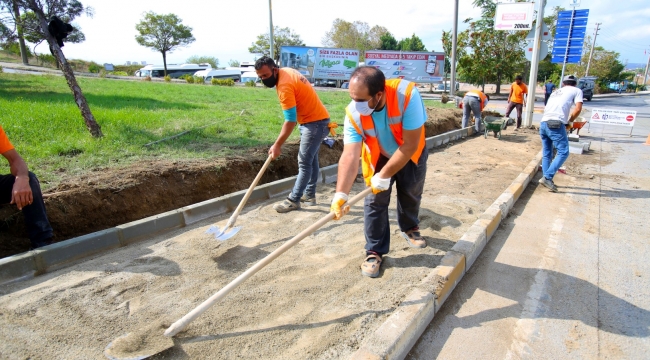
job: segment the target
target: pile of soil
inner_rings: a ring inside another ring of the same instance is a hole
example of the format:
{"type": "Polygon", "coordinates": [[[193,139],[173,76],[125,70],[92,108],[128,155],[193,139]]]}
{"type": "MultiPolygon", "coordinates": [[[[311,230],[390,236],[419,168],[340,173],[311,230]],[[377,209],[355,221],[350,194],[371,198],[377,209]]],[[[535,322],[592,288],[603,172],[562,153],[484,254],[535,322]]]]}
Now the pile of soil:
{"type": "MultiPolygon", "coordinates": [[[[389,213],[391,236],[390,252],[386,255],[378,279],[361,276],[359,267],[364,258],[363,207],[358,203],[343,220],[327,223],[239,286],[174,337],[174,346],[153,359],[278,359],[289,360],[347,358],[358,349],[363,339],[378,328],[408,294],[431,270],[471,225],[510,184],[540,149],[539,135],[512,131],[509,127],[501,139],[476,137],[430,151],[427,163],[428,168],[419,216],[421,232],[427,244],[425,249],[411,249],[398,231],[395,194],[393,190],[389,213]]],[[[321,185],[316,195],[319,205],[280,215],[272,207],[278,198],[245,207],[236,224],[243,228],[234,238],[221,242],[204,233],[215,222],[222,227],[230,213],[104,253],[75,265],[22,282],[0,285],[0,357],[14,359],[34,358],[101,359],[105,346],[125,333],[135,333],[137,341],[123,344],[115,349],[142,351],[165,344],[148,335],[156,335],[298,233],[326,215],[335,190],[334,184],[321,185]]],[[[365,186],[356,182],[352,193],[358,193],[365,186]]]]}
{"type": "MultiPolygon", "coordinates": [[[[50,191],[45,200],[48,217],[55,233],[55,242],[101,230],[217,197],[248,188],[267,157],[267,148],[256,148],[239,157],[178,161],[159,160],[139,162],[125,167],[104,169],[78,177],[66,179],[50,191]]],[[[0,258],[26,251],[31,247],[24,228],[24,217],[13,205],[0,206],[0,258]]],[[[290,143],[283,146],[283,154],[272,162],[259,183],[263,184],[298,174],[297,158],[299,143],[290,143]]],[[[427,108],[428,120],[425,126],[428,137],[459,128],[462,111],[451,109],[427,108]]],[[[342,138],[340,134],[333,148],[321,144],[319,158],[321,167],[337,163],[343,150],[342,138]]]]}

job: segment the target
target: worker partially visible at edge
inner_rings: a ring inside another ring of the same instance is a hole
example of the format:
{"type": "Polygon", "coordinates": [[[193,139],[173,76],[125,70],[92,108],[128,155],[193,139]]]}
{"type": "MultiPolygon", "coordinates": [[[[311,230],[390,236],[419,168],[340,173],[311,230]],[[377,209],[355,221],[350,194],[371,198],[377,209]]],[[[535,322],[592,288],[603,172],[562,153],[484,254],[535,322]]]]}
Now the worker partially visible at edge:
{"type": "Polygon", "coordinates": [[[428,152],[426,148],[424,127],[426,114],[422,98],[412,82],[398,79],[386,80],[382,71],[370,66],[356,68],[350,77],[349,94],[352,100],[347,107],[344,129],[344,148],[339,163],[336,191],[331,207],[337,221],[349,211],[348,196],[358,172],[359,160],[361,155],[363,176],[367,185],[372,187],[372,193],[364,199],[364,232],[366,240],[366,257],[361,266],[362,276],[378,277],[383,256],[389,252],[390,242],[389,207],[392,185],[396,184],[397,198],[397,220],[400,229],[409,246],[416,248],[425,248],[426,244],[419,231],[419,211],[426,176],[428,152]]]}
{"type": "Polygon", "coordinates": [[[285,120],[280,133],[268,153],[274,159],[280,156],[282,147],[298,122],[301,136],[298,157],[299,172],[293,188],[287,199],[274,205],[276,212],[283,213],[301,208],[301,200],[306,206],[316,205],[316,186],[319,174],[319,155],[320,144],[327,135],[330,121],[328,112],[307,79],[293,68],[279,68],[271,57],[263,56],[255,62],[255,71],[265,86],[276,89],[285,120]]]}
{"type": "Polygon", "coordinates": [[[508,104],[505,116],[509,117],[513,109],[516,109],[517,113],[517,118],[516,129],[519,129],[521,127],[523,106],[525,105],[525,96],[528,92],[527,86],[523,83],[523,79],[521,75],[516,75],[515,82],[511,84],[510,92],[508,99],[508,104]]]}
{"type": "Polygon", "coordinates": [[[31,243],[32,248],[36,248],[52,244],[53,230],[48,220],[39,182],[35,174],[29,171],[27,165],[11,143],[1,125],[0,128],[0,153],[6,158],[9,163],[11,174],[4,175],[0,175],[0,204],[15,204],[18,209],[23,213],[27,232],[31,243]]]}
{"type": "Polygon", "coordinates": [[[464,128],[468,126],[470,117],[470,113],[473,113],[475,120],[475,135],[479,135],[480,131],[480,126],[482,118],[482,112],[487,104],[489,100],[489,95],[485,94],[479,90],[475,89],[467,92],[463,98],[463,110],[462,127],[464,128]]]}
{"type": "Polygon", "coordinates": [[[553,93],[549,99],[548,103],[545,107],[544,114],[540,122],[540,135],[542,142],[542,168],[543,176],[538,182],[553,192],[557,192],[557,187],[553,181],[554,176],[569,156],[569,143],[566,129],[566,125],[571,121],[578,117],[582,110],[583,98],[582,90],[576,87],[577,81],[576,77],[572,75],[564,76],[563,83],[563,87],[553,93]],[[558,151],[553,159],[553,150],[554,146],[558,151]],[[575,104],[575,108],[570,112],[571,107],[575,104]]]}

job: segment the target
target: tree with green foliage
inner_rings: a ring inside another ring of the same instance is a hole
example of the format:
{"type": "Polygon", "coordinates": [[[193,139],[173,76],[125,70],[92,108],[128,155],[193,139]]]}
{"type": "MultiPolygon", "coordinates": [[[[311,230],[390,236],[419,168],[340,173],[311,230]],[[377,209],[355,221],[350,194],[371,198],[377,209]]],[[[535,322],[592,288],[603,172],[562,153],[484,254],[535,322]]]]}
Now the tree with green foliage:
{"type": "Polygon", "coordinates": [[[214,57],[204,56],[200,56],[194,55],[187,59],[185,63],[194,64],[202,64],[206,63],[211,65],[211,67],[217,69],[219,66],[219,62],[218,58],[214,57]]]}
{"type": "Polygon", "coordinates": [[[235,60],[231,59],[230,61],[229,59],[228,66],[231,67],[240,67],[240,62],[237,60],[235,60]]]}
{"type": "Polygon", "coordinates": [[[72,69],[57,41],[48,29],[48,22],[54,16],[64,16],[68,19],[73,19],[83,14],[88,16],[92,16],[92,8],[87,8],[80,2],[75,0],[13,0],[20,9],[26,12],[32,12],[37,20],[36,22],[49,46],[51,52],[56,59],[71,90],[74,96],[75,102],[79,108],[82,116],[89,131],[93,137],[102,137],[101,127],[96,121],[83,94],[72,69]]]}
{"type": "Polygon", "coordinates": [[[406,38],[399,41],[397,45],[398,49],[402,51],[427,51],[427,50],[422,41],[419,37],[414,34],[410,38],[406,38]]]}
{"type": "MultiPolygon", "coordinates": [[[[24,39],[33,45],[33,52],[36,53],[36,47],[46,40],[45,35],[39,24],[39,20],[35,13],[31,11],[28,11],[21,15],[21,23],[23,24],[24,34],[24,39]]],[[[80,43],[85,41],[85,34],[83,33],[78,25],[74,25],[72,31],[67,36],[65,40],[66,43],[80,43]]],[[[56,14],[64,23],[71,23],[74,18],[67,14],[56,14]]],[[[92,11],[89,15],[92,16],[92,11]]]]}
{"type": "Polygon", "coordinates": [[[371,28],[368,23],[360,21],[349,22],[339,18],[333,21],[332,28],[325,35],[322,40],[323,45],[336,48],[341,48],[356,49],[360,51],[360,59],[364,59],[366,50],[379,49],[382,45],[381,37],[389,31],[383,26],[376,25],[371,28]]]}
{"type": "MultiPolygon", "coordinates": [[[[451,73],[451,65],[452,41],[452,31],[443,31],[441,40],[445,54],[445,67],[444,65],[445,78],[447,78],[447,74],[451,73]]],[[[456,62],[458,66],[458,59],[462,57],[466,56],[467,37],[468,33],[462,32],[458,34],[457,39],[456,62]]]]}
{"type": "Polygon", "coordinates": [[[380,36],[380,44],[379,49],[382,50],[399,50],[398,46],[398,42],[391,33],[387,31],[387,32],[380,36]]]}
{"type": "MultiPolygon", "coordinates": [[[[625,65],[620,62],[618,53],[614,51],[609,51],[600,46],[595,46],[589,70],[589,76],[593,76],[598,77],[596,81],[602,90],[606,90],[611,82],[618,82],[629,79],[629,74],[624,71],[625,65]]],[[[579,77],[586,75],[586,67],[589,60],[589,55],[591,51],[592,41],[589,35],[585,40],[584,44],[583,55],[579,64],[567,64],[566,69],[566,74],[574,74],[579,77]]]]}
{"type": "MultiPolygon", "coordinates": [[[[280,51],[282,46],[305,46],[305,44],[298,34],[288,27],[282,28],[275,26],[273,31],[274,59],[276,63],[279,62],[280,56],[280,51]]],[[[270,56],[270,38],[269,33],[265,33],[258,35],[257,39],[248,49],[251,54],[260,54],[270,56]]]]}
{"type": "Polygon", "coordinates": [[[139,34],[135,38],[138,44],[149,48],[162,54],[164,67],[164,75],[167,76],[167,69],[166,54],[172,52],[176,49],[190,44],[196,40],[192,34],[192,28],[182,24],[182,20],[175,14],[166,14],[160,15],[153,12],[147,12],[142,20],[135,26],[139,34]]]}
{"type": "Polygon", "coordinates": [[[490,0],[473,0],[474,6],[482,9],[482,17],[476,20],[470,18],[464,21],[470,25],[465,31],[467,38],[467,47],[471,51],[459,59],[459,72],[466,81],[473,84],[482,86],[483,90],[486,83],[496,83],[496,93],[500,94],[500,87],[503,82],[513,78],[522,72],[526,61],[522,45],[527,32],[519,31],[512,33],[494,29],[494,19],[496,8],[496,3],[490,0]]]}

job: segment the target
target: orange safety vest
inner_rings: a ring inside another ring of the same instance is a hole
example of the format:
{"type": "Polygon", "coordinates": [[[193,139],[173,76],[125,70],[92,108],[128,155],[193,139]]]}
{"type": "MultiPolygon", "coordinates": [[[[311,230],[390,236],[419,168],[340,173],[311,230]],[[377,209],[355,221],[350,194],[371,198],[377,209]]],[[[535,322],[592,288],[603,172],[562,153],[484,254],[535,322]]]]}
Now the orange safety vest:
{"type": "MultiPolygon", "coordinates": [[[[381,152],[374,126],[372,115],[368,116],[364,116],[357,112],[353,101],[346,108],[346,113],[351,123],[355,129],[363,138],[363,144],[361,157],[363,174],[366,184],[370,187],[372,177],[375,172],[375,167],[379,159],[381,152]]],[[[412,90],[415,84],[411,82],[399,79],[392,79],[385,82],[385,93],[388,122],[389,126],[399,147],[403,144],[402,127],[402,123],[403,115],[409,103],[412,90]]],[[[419,144],[417,150],[411,158],[414,163],[417,164],[426,144],[424,126],[422,130],[419,144]]]]}
{"type": "Polygon", "coordinates": [[[478,90],[471,90],[466,93],[467,94],[472,93],[478,95],[480,99],[480,109],[481,111],[484,109],[485,105],[485,103],[487,99],[486,95],[482,92],[478,90]]]}

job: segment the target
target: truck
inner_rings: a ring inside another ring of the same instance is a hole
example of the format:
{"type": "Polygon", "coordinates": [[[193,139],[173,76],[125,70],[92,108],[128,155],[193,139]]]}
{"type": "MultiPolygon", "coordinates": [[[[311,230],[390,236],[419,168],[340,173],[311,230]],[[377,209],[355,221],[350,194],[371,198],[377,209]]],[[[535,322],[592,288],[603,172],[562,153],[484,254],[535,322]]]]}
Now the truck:
{"type": "Polygon", "coordinates": [[[592,99],[595,86],[595,81],[597,77],[590,76],[588,77],[584,77],[579,79],[577,83],[577,87],[582,90],[583,94],[583,98],[587,100],[587,101],[591,101],[592,99]]]}

